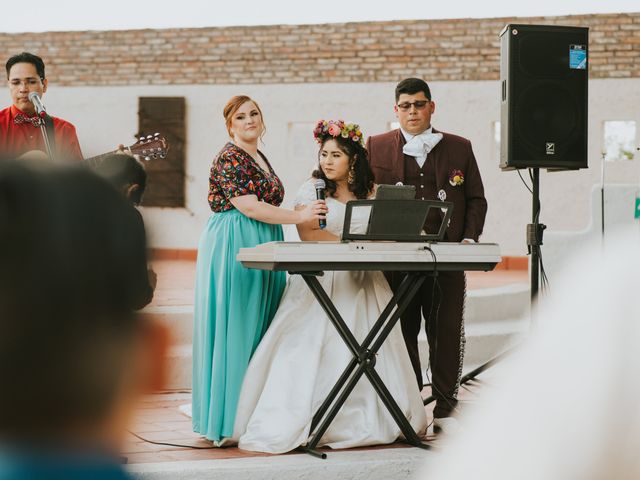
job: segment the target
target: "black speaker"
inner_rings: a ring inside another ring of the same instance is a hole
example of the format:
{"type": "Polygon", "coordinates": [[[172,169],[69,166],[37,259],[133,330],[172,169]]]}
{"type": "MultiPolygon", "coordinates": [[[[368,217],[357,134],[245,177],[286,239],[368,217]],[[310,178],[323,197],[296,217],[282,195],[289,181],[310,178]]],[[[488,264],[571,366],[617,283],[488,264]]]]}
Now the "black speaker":
{"type": "Polygon", "coordinates": [[[508,24],[501,33],[501,129],[500,168],[507,170],[521,168],[579,169],[587,167],[588,36],[588,28],[544,25],[522,25],[508,24]]]}

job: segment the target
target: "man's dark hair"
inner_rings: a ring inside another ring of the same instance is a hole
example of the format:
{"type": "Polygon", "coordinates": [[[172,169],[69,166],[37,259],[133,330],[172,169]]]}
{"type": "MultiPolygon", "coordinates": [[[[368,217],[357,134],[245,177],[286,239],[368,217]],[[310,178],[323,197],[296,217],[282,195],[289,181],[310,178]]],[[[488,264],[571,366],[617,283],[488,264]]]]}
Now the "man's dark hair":
{"type": "Polygon", "coordinates": [[[10,71],[13,65],[20,63],[29,63],[35,66],[37,73],[41,80],[45,80],[45,65],[42,59],[38,56],[34,54],[27,52],[23,52],[21,53],[10,57],[6,63],[6,68],[7,78],[9,78],[10,71]]]}
{"type": "Polygon", "coordinates": [[[120,191],[125,188],[132,185],[138,185],[138,188],[129,194],[129,200],[136,205],[140,205],[146,186],[147,174],[142,164],[132,156],[124,154],[112,154],[104,157],[95,165],[94,169],[99,175],[107,180],[120,191]]]}
{"type": "Polygon", "coordinates": [[[135,208],[103,179],[82,167],[58,167],[40,164],[28,165],[7,161],[0,164],[0,375],[3,381],[3,393],[0,397],[0,438],[42,438],[76,426],[98,421],[108,412],[121,384],[141,324],[131,308],[136,299],[136,270],[141,258],[146,262],[144,226],[137,220],[135,208]]]}
{"type": "Polygon", "coordinates": [[[424,80],[417,78],[407,78],[398,83],[395,90],[395,99],[397,103],[401,94],[413,95],[420,92],[424,93],[427,99],[431,100],[431,94],[430,89],[428,85],[424,80]]]}

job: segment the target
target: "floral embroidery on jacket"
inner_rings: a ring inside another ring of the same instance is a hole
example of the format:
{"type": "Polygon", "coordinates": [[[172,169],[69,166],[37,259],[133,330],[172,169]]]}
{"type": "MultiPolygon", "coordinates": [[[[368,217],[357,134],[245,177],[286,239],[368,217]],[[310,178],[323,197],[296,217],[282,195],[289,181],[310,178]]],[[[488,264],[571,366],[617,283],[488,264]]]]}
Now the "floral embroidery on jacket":
{"type": "Polygon", "coordinates": [[[451,186],[460,186],[464,184],[464,175],[462,171],[458,169],[453,169],[450,171],[449,178],[449,182],[451,186]]]}

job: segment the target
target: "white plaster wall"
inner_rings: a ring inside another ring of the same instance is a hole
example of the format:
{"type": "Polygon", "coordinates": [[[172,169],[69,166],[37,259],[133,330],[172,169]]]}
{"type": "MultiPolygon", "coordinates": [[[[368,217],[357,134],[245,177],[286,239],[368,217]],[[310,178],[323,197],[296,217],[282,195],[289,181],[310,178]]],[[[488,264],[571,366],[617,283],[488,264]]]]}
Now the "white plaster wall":
{"type": "MultiPolygon", "coordinates": [[[[604,233],[602,226],[602,197],[603,193],[600,185],[594,185],[591,192],[592,220],[584,229],[577,231],[567,231],[557,230],[549,232],[544,236],[543,257],[544,269],[550,281],[551,288],[553,288],[554,280],[571,261],[573,257],[572,253],[579,247],[585,244],[608,241],[615,238],[618,233],[624,230],[637,233],[636,239],[640,241],[640,222],[634,218],[636,197],[639,192],[637,181],[634,185],[621,183],[606,185],[604,192],[604,233]]],[[[629,232],[630,242],[632,237],[629,232]]]]}
{"type": "MultiPolygon", "coordinates": [[[[75,123],[85,157],[113,149],[119,143],[132,143],[137,129],[138,96],[186,96],[187,157],[186,209],[142,208],[149,231],[151,246],[159,248],[195,248],[201,231],[209,215],[206,199],[208,170],[215,154],[228,139],[221,112],[226,101],[234,94],[248,94],[258,101],[264,113],[267,130],[263,149],[287,188],[285,204],[290,205],[298,187],[307,177],[315,162],[316,149],[312,136],[312,126],[319,118],[342,118],[360,123],[365,135],[384,132],[395,118],[392,111],[394,83],[364,84],[243,85],[181,86],[63,87],[52,85],[44,99],[49,112],[75,123]]],[[[526,254],[525,225],[530,222],[531,198],[515,171],[503,172],[498,168],[499,156],[493,137],[493,123],[499,120],[499,81],[468,81],[464,82],[434,82],[430,84],[437,107],[432,121],[436,128],[465,136],[472,141],[484,181],[489,209],[483,240],[501,243],[504,255],[522,255],[526,254]]],[[[588,226],[591,215],[591,188],[600,182],[603,121],[608,120],[635,120],[640,127],[640,79],[591,80],[589,88],[589,169],[573,172],[541,173],[542,222],[548,225],[550,230],[579,230],[588,226]]],[[[640,159],[637,154],[633,161],[607,162],[606,183],[636,183],[640,178],[640,159]]]]}

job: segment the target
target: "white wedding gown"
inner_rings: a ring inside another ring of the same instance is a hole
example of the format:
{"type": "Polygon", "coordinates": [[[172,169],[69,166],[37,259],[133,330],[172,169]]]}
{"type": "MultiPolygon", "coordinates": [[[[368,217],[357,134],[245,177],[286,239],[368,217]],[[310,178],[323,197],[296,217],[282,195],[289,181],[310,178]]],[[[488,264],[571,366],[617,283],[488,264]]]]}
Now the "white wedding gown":
{"type": "MultiPolygon", "coordinates": [[[[301,277],[295,275],[290,277],[278,310],[267,332],[253,356],[244,379],[235,424],[234,437],[241,449],[273,453],[284,453],[308,442],[311,419],[353,356],[301,277]]],[[[340,448],[392,443],[401,435],[399,428],[366,377],[362,376],[357,385],[318,444],[340,448]]],[[[393,295],[382,272],[327,272],[318,279],[358,341],[362,341],[393,295]]],[[[415,377],[398,322],[377,355],[376,370],[415,430],[420,433],[426,431],[427,421],[424,406],[415,381],[415,377]]],[[[342,230],[345,204],[328,197],[327,230],[339,236],[342,230]]],[[[315,191],[310,181],[301,188],[295,204],[307,204],[315,199],[315,191]]],[[[368,211],[353,210],[352,226],[363,232],[368,220],[368,211]]]]}

